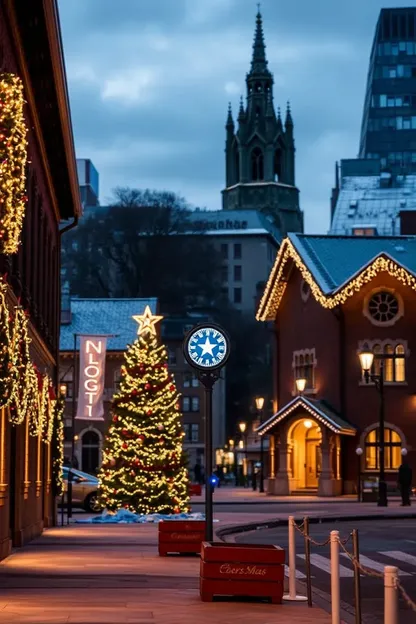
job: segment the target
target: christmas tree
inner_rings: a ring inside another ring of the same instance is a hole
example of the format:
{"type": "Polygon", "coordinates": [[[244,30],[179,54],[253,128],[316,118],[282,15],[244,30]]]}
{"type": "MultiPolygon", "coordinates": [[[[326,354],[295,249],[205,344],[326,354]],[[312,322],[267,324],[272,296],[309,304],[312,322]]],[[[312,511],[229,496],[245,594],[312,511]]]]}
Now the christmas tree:
{"type": "Polygon", "coordinates": [[[100,499],[102,506],[111,511],[124,508],[139,514],[161,513],[166,514],[188,511],[188,475],[182,444],[184,434],[182,430],[179,397],[173,377],[168,371],[166,348],[158,343],[155,324],[163,317],[152,315],[148,305],[143,315],[133,317],[139,324],[138,337],[125,354],[125,363],[121,369],[120,391],[114,396],[111,411],[112,421],[105,441],[102,466],[100,472],[100,499]]]}

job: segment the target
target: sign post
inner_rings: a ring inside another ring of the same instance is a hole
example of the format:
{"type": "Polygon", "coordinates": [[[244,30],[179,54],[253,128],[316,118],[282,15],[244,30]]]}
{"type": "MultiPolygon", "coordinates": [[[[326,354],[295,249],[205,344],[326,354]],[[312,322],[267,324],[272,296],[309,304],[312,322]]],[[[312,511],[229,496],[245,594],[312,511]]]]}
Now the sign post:
{"type": "Polygon", "coordinates": [[[226,332],[216,324],[208,323],[195,326],[186,336],[183,344],[185,360],[197,371],[198,377],[205,390],[204,410],[205,422],[205,491],[206,541],[211,542],[213,538],[213,492],[215,481],[213,473],[212,420],[212,400],[213,386],[220,376],[221,369],[227,362],[230,352],[230,341],[226,332]]]}

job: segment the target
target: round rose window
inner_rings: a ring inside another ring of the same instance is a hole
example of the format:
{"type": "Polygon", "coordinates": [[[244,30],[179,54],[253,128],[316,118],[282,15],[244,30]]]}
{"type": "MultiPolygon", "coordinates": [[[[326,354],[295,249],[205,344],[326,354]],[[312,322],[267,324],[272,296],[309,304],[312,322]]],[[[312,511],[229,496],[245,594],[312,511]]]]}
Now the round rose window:
{"type": "Polygon", "coordinates": [[[399,314],[399,303],[396,297],[390,292],[381,291],[374,294],[369,301],[368,308],[370,316],[378,323],[387,323],[392,321],[399,314]]]}

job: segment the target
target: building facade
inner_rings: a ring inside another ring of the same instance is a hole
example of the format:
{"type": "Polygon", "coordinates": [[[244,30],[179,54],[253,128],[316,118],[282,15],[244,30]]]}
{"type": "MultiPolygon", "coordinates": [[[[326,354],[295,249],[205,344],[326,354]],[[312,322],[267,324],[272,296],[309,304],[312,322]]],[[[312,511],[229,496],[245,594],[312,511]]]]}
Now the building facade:
{"type": "Polygon", "coordinates": [[[382,9],[376,27],[375,35],[371,51],[362,121],[359,153],[361,158],[375,158],[381,160],[381,167],[386,167],[395,172],[416,172],[416,7],[382,9]]]}
{"type": "Polygon", "coordinates": [[[77,159],[77,168],[80,192],[82,205],[85,207],[93,206],[95,207],[99,205],[99,176],[98,172],[90,159],[77,159]]]}
{"type": "Polygon", "coordinates": [[[285,234],[289,231],[303,232],[303,215],[299,207],[299,192],[295,185],[295,147],[293,118],[288,104],[284,124],[279,109],[277,115],[274,107],[273,96],[273,76],[268,67],[266,56],[261,13],[257,14],[251,66],[246,78],[247,93],[245,106],[241,99],[237,120],[238,127],[236,131],[230,104],[226,124],[226,143],[225,150],[226,172],[226,188],[222,191],[223,201],[223,210],[260,210],[271,217],[278,228],[285,234]]]}
{"type": "MultiPolygon", "coordinates": [[[[134,315],[142,314],[147,305],[156,314],[157,299],[71,299],[66,293],[63,299],[64,307],[61,320],[60,361],[60,384],[66,390],[65,425],[65,450],[66,462],[71,458],[73,434],[75,442],[74,447],[76,462],[80,469],[88,473],[96,473],[100,465],[104,438],[110,422],[110,408],[113,395],[118,389],[125,350],[137,338],[137,324],[133,319],[134,315]],[[104,419],[100,421],[79,420],[75,418],[77,405],[78,391],[80,335],[101,336],[108,335],[105,365],[105,378],[103,399],[104,419]]],[[[198,317],[164,318],[161,324],[161,341],[167,347],[169,371],[174,375],[177,388],[181,395],[181,403],[185,436],[184,449],[188,456],[191,470],[197,462],[203,465],[204,457],[203,389],[194,372],[185,360],[182,350],[185,333],[206,318],[198,317]]],[[[213,447],[223,447],[225,440],[225,374],[214,386],[213,399],[213,447]]]]}
{"type": "MultiPolygon", "coordinates": [[[[29,360],[41,374],[47,374],[56,387],[59,349],[60,285],[60,240],[64,230],[59,230],[60,221],[72,219],[75,224],[81,210],[78,187],[76,167],[58,15],[57,2],[53,0],[28,4],[6,0],[0,6],[0,62],[3,81],[5,75],[18,77],[22,80],[24,103],[24,117],[27,129],[26,200],[19,248],[15,253],[0,254],[0,270],[7,282],[6,302],[11,316],[16,313],[16,307],[23,307],[28,316],[29,360]]],[[[52,525],[55,517],[54,495],[52,489],[52,458],[51,443],[45,444],[40,434],[30,435],[28,413],[21,424],[12,426],[10,405],[0,411],[0,559],[9,555],[12,547],[22,545],[42,532],[43,527],[52,525]]]]}
{"type": "Polygon", "coordinates": [[[385,465],[387,481],[394,489],[402,455],[400,450],[406,449],[411,466],[416,462],[415,345],[416,335],[413,321],[416,309],[416,239],[412,237],[345,237],[290,235],[283,242],[259,308],[258,320],[275,322],[276,347],[275,360],[275,413],[258,430],[270,439],[269,493],[317,492],[322,497],[357,492],[359,478],[364,481],[377,480],[379,467],[378,436],[380,398],[373,383],[366,383],[358,355],[363,349],[374,352],[373,374],[380,374],[384,362],[385,406],[385,465]],[[300,395],[296,379],[304,379],[305,388],[300,395]],[[364,451],[360,458],[356,452],[357,447],[364,451]]]}

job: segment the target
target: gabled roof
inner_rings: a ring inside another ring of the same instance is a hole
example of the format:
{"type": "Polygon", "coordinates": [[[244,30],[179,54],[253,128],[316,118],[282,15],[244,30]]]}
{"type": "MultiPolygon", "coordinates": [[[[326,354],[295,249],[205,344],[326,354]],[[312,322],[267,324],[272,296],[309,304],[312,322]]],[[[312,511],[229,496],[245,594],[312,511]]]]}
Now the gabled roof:
{"type": "Polygon", "coordinates": [[[289,234],[282,244],[279,251],[258,310],[257,319],[262,321],[273,320],[285,290],[290,267],[294,264],[300,271],[304,280],[308,283],[315,298],[323,307],[332,308],[344,302],[380,272],[387,272],[407,286],[416,291],[416,237],[399,236],[395,237],[327,236],[320,236],[297,234],[289,234]]]}
{"type": "Polygon", "coordinates": [[[303,396],[298,396],[282,408],[274,415],[256,429],[260,435],[263,435],[282,421],[298,410],[303,410],[309,413],[318,421],[323,424],[335,433],[346,435],[355,435],[356,431],[355,427],[345,421],[325,402],[320,400],[310,399],[303,396]]]}
{"type": "MultiPolygon", "coordinates": [[[[98,335],[113,334],[117,336],[108,339],[107,350],[112,351],[124,351],[128,344],[133,343],[137,336],[137,324],[132,317],[143,313],[148,304],[152,312],[156,314],[157,298],[141,299],[96,299],[72,298],[71,303],[71,322],[67,324],[61,324],[60,345],[60,351],[72,351],[74,347],[74,334],[85,334],[98,335]]],[[[79,349],[79,341],[76,348],[79,349]]]]}

